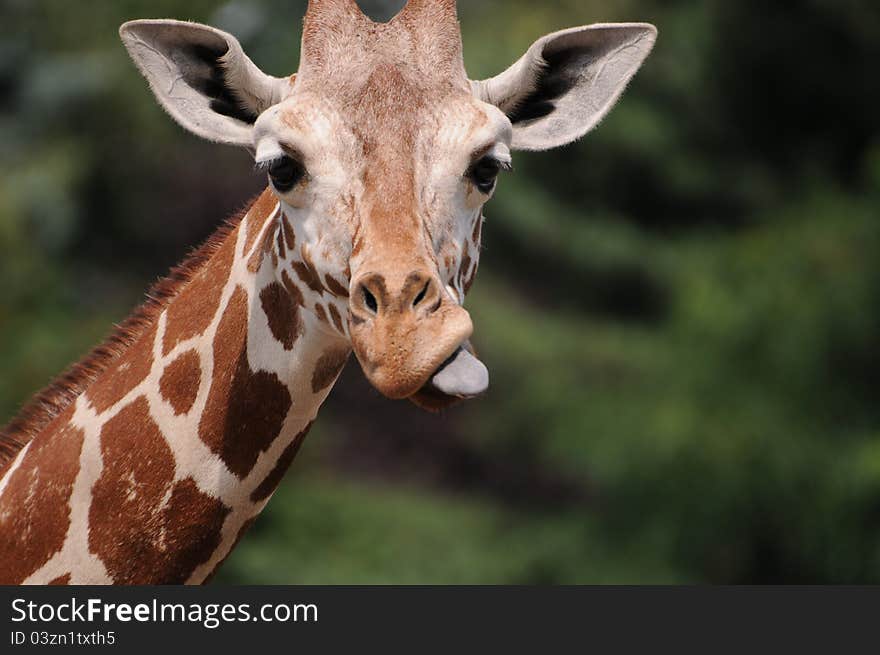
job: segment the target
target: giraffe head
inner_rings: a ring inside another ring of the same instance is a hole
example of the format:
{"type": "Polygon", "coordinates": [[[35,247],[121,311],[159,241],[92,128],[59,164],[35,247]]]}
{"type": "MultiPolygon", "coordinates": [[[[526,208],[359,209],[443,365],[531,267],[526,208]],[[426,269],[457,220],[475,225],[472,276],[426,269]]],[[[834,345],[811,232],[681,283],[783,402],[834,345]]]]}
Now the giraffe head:
{"type": "Polygon", "coordinates": [[[203,25],[166,20],[128,22],[119,33],[161,104],[182,126],[207,139],[248,148],[267,175],[285,216],[296,229],[298,253],[305,258],[310,277],[347,300],[348,322],[344,330],[370,383],[390,398],[410,398],[432,409],[484,391],[489,375],[468,344],[474,327],[463,303],[478,266],[483,205],[492,197],[500,173],[511,168],[511,151],[550,149],[582,137],[608,112],[653,46],[657,31],[649,24],[602,24],[563,30],[538,39],[509,69],[486,81],[470,81],[463,66],[461,39],[454,0],[413,0],[389,23],[375,23],[361,12],[354,0],[311,0],[304,22],[300,65],[297,74],[278,79],[259,70],[232,35],[203,25]]]}

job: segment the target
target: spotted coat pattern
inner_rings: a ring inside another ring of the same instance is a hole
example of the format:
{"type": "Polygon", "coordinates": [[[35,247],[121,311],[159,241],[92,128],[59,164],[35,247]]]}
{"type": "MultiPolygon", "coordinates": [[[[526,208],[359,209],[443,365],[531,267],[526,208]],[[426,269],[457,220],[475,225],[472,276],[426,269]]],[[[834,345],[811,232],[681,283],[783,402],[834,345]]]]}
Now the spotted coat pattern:
{"type": "Polygon", "coordinates": [[[0,477],[0,584],[200,583],[209,578],[267,502],[294,458],[319,407],[348,358],[346,281],[332,277],[318,278],[308,251],[297,247],[295,229],[285,217],[274,195],[267,190],[211,257],[174,296],[137,341],[122,353],[67,409],[18,452],[0,477]]]}

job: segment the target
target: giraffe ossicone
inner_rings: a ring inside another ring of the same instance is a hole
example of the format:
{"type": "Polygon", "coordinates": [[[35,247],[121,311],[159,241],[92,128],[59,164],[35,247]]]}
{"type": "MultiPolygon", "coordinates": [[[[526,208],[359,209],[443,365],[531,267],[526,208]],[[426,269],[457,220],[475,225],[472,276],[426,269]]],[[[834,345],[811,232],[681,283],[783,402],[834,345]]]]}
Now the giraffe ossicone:
{"type": "Polygon", "coordinates": [[[469,344],[474,325],[462,304],[477,272],[484,207],[516,149],[543,150],[580,138],[608,112],[653,46],[657,30],[647,23],[601,24],[564,30],[538,39],[512,67],[489,80],[473,81],[466,76],[454,0],[413,0],[389,23],[373,23],[352,0],[311,0],[305,17],[299,71],[288,77],[267,76],[250,60],[234,36],[204,25],[170,20],[138,20],[123,24],[120,37],[161,105],[180,124],[200,137],[249,149],[270,183],[242,217],[229,222],[148,294],[148,300],[108,340],[32,400],[0,434],[0,583],[200,583],[210,578],[265,505],[292,462],[316,413],[353,350],[367,378],[381,393],[435,410],[484,391],[489,375],[469,344]]]}

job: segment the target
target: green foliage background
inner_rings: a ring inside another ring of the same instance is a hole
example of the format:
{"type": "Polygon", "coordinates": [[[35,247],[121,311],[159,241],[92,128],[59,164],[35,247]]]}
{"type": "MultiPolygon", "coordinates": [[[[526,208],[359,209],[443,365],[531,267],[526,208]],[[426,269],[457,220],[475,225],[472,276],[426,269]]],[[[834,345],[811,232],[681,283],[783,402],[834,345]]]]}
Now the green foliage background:
{"type": "MultiPolygon", "coordinates": [[[[592,22],[651,20],[661,30],[657,48],[611,116],[585,140],[557,152],[515,155],[516,174],[506,178],[489,207],[481,271],[468,302],[476,324],[475,342],[493,377],[489,395],[438,417],[378,397],[351,363],[287,479],[217,580],[231,583],[476,583],[799,582],[880,583],[880,120],[880,4],[860,1],[800,0],[785,3],[709,0],[471,0],[459,3],[469,73],[482,78],[504,69],[537,37],[555,29],[592,22]]],[[[201,142],[183,132],[159,109],[116,38],[119,23],[137,17],[172,17],[207,22],[236,33],[259,66],[276,76],[296,70],[302,0],[178,0],[81,2],[0,0],[0,421],[123,318],[145,287],[263,185],[244,154],[201,142]]],[[[389,17],[402,2],[361,2],[375,18],[389,17]]]]}

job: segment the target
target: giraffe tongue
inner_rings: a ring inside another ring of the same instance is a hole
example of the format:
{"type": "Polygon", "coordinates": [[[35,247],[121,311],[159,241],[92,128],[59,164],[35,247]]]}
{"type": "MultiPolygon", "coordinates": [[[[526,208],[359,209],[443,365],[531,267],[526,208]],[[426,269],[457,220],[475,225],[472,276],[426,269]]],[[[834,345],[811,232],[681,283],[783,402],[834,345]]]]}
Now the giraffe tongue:
{"type": "Polygon", "coordinates": [[[449,396],[464,398],[472,397],[484,392],[488,388],[489,376],[487,367],[465,348],[461,347],[434,373],[431,379],[430,386],[449,396]]]}

